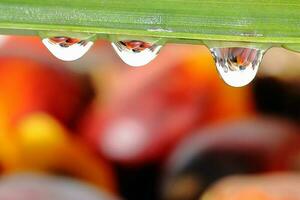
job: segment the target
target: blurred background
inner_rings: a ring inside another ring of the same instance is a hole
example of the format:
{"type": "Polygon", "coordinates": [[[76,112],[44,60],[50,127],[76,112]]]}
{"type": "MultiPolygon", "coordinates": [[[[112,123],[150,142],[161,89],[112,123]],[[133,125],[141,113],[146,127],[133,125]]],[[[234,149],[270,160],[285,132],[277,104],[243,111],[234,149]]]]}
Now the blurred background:
{"type": "Polygon", "coordinates": [[[54,58],[38,37],[0,36],[0,200],[110,200],[114,199],[135,200],[254,200],[293,200],[300,199],[300,133],[299,129],[300,113],[300,54],[277,48],[270,49],[266,54],[260,67],[258,76],[249,86],[241,88],[233,88],[226,85],[217,74],[212,56],[206,46],[168,44],[161,51],[158,57],[145,67],[135,68],[124,65],[107,41],[97,41],[91,50],[80,60],[72,62],[64,62],[54,58]]]}

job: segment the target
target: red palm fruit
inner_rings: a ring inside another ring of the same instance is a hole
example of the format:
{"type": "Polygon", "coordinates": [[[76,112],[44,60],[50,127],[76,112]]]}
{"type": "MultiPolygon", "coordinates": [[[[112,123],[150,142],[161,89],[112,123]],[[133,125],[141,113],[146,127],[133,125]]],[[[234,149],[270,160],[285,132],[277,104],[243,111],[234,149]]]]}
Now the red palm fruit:
{"type": "Polygon", "coordinates": [[[230,177],[223,179],[211,187],[200,199],[203,200],[267,200],[300,200],[300,194],[299,190],[300,184],[300,177],[298,173],[291,173],[285,173],[271,174],[255,176],[236,176],[230,177]]]}
{"type": "Polygon", "coordinates": [[[72,134],[62,126],[59,122],[49,115],[42,113],[35,113],[28,116],[19,122],[17,128],[12,130],[14,134],[10,134],[10,132],[2,133],[0,139],[0,158],[4,169],[4,173],[8,174],[18,172],[42,172],[71,177],[80,179],[98,186],[102,189],[113,193],[116,192],[116,186],[114,174],[112,167],[107,161],[91,152],[87,146],[83,144],[78,139],[69,136],[72,134]]]}
{"type": "Polygon", "coordinates": [[[121,83],[110,87],[106,85],[106,91],[114,90],[104,98],[106,99],[101,104],[96,102],[91,107],[87,113],[81,125],[81,132],[84,138],[99,152],[110,159],[126,163],[137,164],[163,159],[174,146],[179,141],[195,129],[217,120],[223,120],[248,115],[251,113],[251,99],[248,95],[248,89],[235,90],[227,87],[218,79],[215,69],[213,61],[207,49],[202,48],[198,48],[170,66],[166,66],[158,64],[147,70],[141,69],[141,71],[129,72],[125,72],[117,79],[121,83]],[[154,70],[152,75],[149,70],[154,70]]]}
{"type": "Polygon", "coordinates": [[[29,59],[10,57],[0,57],[0,115],[1,121],[5,121],[9,124],[16,122],[32,112],[42,111],[50,114],[68,125],[72,124],[88,99],[88,85],[85,79],[81,76],[67,70],[60,66],[51,66],[29,59]]]}
{"type": "Polygon", "coordinates": [[[197,133],[187,138],[181,142],[171,154],[166,163],[164,170],[165,174],[162,180],[162,199],[169,200],[196,200],[205,189],[215,182],[224,177],[229,175],[240,174],[258,173],[289,170],[295,168],[296,158],[300,156],[300,152],[299,148],[300,142],[299,128],[294,124],[285,121],[281,119],[264,118],[256,116],[255,118],[241,120],[241,119],[228,123],[216,123],[204,129],[200,129],[197,133]]]}

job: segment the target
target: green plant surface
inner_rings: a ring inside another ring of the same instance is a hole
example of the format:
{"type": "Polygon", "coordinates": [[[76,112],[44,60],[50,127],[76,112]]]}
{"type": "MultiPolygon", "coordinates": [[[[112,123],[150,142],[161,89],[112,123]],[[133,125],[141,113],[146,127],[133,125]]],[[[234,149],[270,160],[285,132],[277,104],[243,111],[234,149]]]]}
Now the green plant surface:
{"type": "Polygon", "coordinates": [[[141,37],[156,37],[165,38],[168,42],[197,43],[208,40],[237,41],[242,42],[265,43],[269,43],[273,45],[283,45],[287,47],[291,44],[291,49],[300,49],[300,0],[125,0],[29,0],[0,0],[0,33],[5,34],[26,34],[35,35],[42,31],[61,31],[66,32],[95,33],[100,38],[108,38],[108,35],[114,34],[119,35],[127,35],[141,37]]]}

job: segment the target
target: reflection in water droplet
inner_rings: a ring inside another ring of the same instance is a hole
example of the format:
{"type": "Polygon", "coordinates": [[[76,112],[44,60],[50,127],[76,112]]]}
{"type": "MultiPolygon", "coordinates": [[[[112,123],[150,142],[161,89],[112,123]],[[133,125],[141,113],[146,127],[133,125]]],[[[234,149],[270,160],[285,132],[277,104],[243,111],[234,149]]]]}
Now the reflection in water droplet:
{"type": "Polygon", "coordinates": [[[137,67],[138,66],[142,66],[147,64],[155,58],[158,54],[162,46],[154,43],[145,42],[137,40],[123,40],[125,41],[112,42],[112,45],[115,50],[122,60],[128,65],[137,67]]]}
{"type": "Polygon", "coordinates": [[[93,44],[93,42],[91,41],[74,38],[67,37],[61,36],[56,37],[46,38],[42,40],[44,44],[55,57],[64,61],[73,61],[78,59],[82,57],[90,48],[93,44]]]}
{"type": "Polygon", "coordinates": [[[241,87],[246,85],[252,81],[255,77],[258,70],[259,65],[262,59],[264,51],[259,49],[251,48],[241,48],[236,47],[232,48],[212,48],[210,49],[214,57],[216,64],[217,69],[219,73],[227,84],[234,87],[241,87]]]}

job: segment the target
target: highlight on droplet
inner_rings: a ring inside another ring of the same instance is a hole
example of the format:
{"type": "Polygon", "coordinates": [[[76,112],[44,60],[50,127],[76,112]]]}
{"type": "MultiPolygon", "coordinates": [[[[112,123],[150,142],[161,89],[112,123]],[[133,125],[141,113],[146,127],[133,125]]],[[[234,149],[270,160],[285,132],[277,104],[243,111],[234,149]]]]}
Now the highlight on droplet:
{"type": "Polygon", "coordinates": [[[150,42],[139,40],[117,40],[116,42],[112,42],[112,45],[116,52],[125,63],[131,66],[137,67],[145,65],[152,61],[158,54],[162,46],[163,45],[156,43],[158,42],[150,42]]]}
{"type": "Polygon", "coordinates": [[[257,73],[258,69],[263,57],[265,51],[260,49],[255,48],[233,47],[227,47],[223,48],[211,48],[210,50],[215,60],[217,69],[219,73],[225,82],[229,85],[235,87],[241,87],[246,85],[250,83],[255,77],[257,73]]]}

